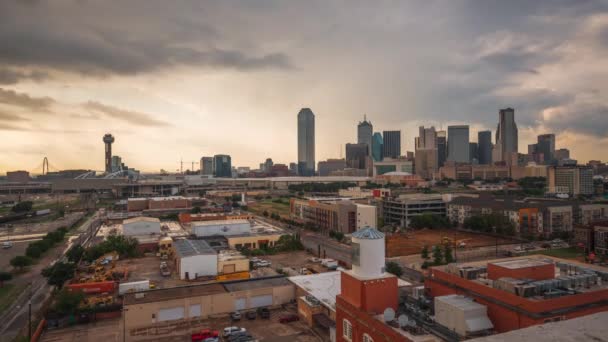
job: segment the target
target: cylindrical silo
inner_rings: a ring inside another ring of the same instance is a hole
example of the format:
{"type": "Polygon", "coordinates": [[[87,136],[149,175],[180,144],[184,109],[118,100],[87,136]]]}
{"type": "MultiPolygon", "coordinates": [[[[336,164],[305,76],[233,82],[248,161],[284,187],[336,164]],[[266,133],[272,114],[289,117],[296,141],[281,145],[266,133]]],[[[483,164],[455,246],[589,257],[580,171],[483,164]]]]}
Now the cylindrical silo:
{"type": "Polygon", "coordinates": [[[352,267],[353,271],[357,276],[366,277],[376,277],[384,275],[385,259],[385,238],[384,234],[373,228],[368,227],[357,231],[352,234],[352,242],[353,254],[352,267]]]}

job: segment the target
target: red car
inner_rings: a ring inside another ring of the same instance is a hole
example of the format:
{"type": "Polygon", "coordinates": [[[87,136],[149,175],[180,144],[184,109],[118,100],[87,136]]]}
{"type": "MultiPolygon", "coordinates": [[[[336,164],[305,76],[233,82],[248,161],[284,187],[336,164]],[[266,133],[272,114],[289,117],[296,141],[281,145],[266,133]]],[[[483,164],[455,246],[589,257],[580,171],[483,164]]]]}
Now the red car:
{"type": "Polygon", "coordinates": [[[202,341],[208,338],[215,338],[219,337],[219,331],[215,330],[208,329],[204,329],[197,333],[193,333],[191,336],[191,341],[193,342],[197,342],[202,341]]]}
{"type": "Polygon", "coordinates": [[[299,316],[294,314],[289,314],[291,315],[285,315],[280,317],[279,322],[282,323],[288,323],[296,321],[299,321],[299,316]]]}

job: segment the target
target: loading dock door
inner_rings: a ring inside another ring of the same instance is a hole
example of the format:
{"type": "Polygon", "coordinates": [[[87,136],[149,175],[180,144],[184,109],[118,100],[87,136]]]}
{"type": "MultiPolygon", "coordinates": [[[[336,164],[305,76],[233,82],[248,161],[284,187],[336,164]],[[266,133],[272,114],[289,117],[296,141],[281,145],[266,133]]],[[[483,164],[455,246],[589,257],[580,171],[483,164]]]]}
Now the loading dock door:
{"type": "Polygon", "coordinates": [[[236,269],[235,264],[231,264],[227,265],[224,265],[223,268],[222,273],[225,274],[235,273],[236,269]]]}
{"type": "Polygon", "coordinates": [[[246,308],[247,299],[245,298],[237,298],[235,301],[235,311],[239,311],[247,309],[246,308]]]}
{"type": "Polygon", "coordinates": [[[257,296],[251,297],[251,307],[253,308],[269,306],[273,306],[272,305],[273,298],[272,295],[259,295],[261,296],[257,296]]]}
{"type": "Polygon", "coordinates": [[[158,322],[165,321],[184,319],[184,307],[173,307],[175,308],[160,309],[158,313],[158,322]]]}

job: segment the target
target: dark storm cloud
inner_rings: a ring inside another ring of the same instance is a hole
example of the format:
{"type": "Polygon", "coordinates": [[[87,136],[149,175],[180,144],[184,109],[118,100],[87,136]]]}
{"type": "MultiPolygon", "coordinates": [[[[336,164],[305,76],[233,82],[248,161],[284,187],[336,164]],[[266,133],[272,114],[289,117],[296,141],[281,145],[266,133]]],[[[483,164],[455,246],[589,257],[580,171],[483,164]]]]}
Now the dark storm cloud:
{"type": "Polygon", "coordinates": [[[107,105],[94,101],[89,101],[83,105],[83,108],[97,114],[101,114],[127,122],[133,125],[155,127],[163,127],[170,126],[170,123],[155,119],[150,114],[127,110],[107,105]]]}
{"type": "Polygon", "coordinates": [[[13,90],[0,88],[0,104],[18,107],[29,110],[34,111],[47,111],[51,105],[56,102],[52,98],[46,97],[34,97],[24,93],[19,93],[13,90]]]}
{"type": "MultiPolygon", "coordinates": [[[[153,71],[172,66],[189,66],[232,69],[242,71],[291,68],[291,62],[286,54],[274,51],[268,52],[226,46],[216,30],[187,16],[189,10],[185,9],[181,15],[176,6],[172,6],[164,13],[158,2],[142,2],[139,7],[132,4],[125,5],[121,3],[93,4],[85,2],[59,1],[55,3],[34,3],[25,5],[12,1],[0,3],[0,65],[23,67],[32,67],[71,72],[89,76],[128,75],[153,71]],[[156,17],[165,13],[166,17],[156,17]]],[[[29,78],[27,74],[12,73],[5,75],[8,82],[15,83],[15,79],[29,78]]]]}
{"type": "Polygon", "coordinates": [[[26,72],[16,70],[6,69],[0,69],[0,85],[10,85],[18,83],[21,80],[25,80],[29,79],[38,82],[48,79],[48,74],[43,72],[38,71],[26,72]]]}
{"type": "Polygon", "coordinates": [[[596,104],[574,104],[557,109],[557,116],[543,122],[547,127],[551,128],[557,132],[569,131],[586,135],[590,135],[597,138],[604,138],[608,137],[608,105],[596,104]]]}

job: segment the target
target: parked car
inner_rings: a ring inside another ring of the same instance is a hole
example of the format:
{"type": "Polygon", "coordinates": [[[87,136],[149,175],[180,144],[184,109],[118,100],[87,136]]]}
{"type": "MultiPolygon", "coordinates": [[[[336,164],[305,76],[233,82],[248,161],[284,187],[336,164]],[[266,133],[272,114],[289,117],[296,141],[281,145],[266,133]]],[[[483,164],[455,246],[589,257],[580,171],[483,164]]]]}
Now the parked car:
{"type": "Polygon", "coordinates": [[[270,317],[270,310],[267,308],[258,308],[258,314],[261,318],[265,319],[269,319],[270,317]]]}
{"type": "Polygon", "coordinates": [[[205,339],[201,342],[219,342],[219,337],[210,337],[205,339]]]}
{"type": "Polygon", "coordinates": [[[215,341],[219,340],[219,331],[215,330],[208,329],[204,329],[197,333],[193,333],[191,336],[191,341],[196,342],[202,341],[205,342],[212,342],[212,340],[216,340],[215,341]]]}
{"type": "Polygon", "coordinates": [[[231,326],[223,329],[223,336],[225,337],[229,336],[242,332],[246,332],[246,329],[244,328],[239,327],[235,326],[231,326]]]}
{"type": "Polygon", "coordinates": [[[284,324],[296,321],[299,321],[299,316],[294,314],[288,314],[290,315],[285,315],[281,317],[280,316],[279,322],[284,324]]]}
{"type": "Polygon", "coordinates": [[[271,266],[271,262],[266,260],[259,260],[259,261],[254,263],[254,266],[257,267],[269,267],[271,266]]]}
{"type": "Polygon", "coordinates": [[[14,244],[10,241],[4,241],[2,244],[2,248],[4,249],[8,249],[12,247],[13,245],[14,244]]]}
{"type": "Polygon", "coordinates": [[[239,321],[241,318],[241,313],[237,311],[236,312],[232,312],[230,315],[231,319],[234,321],[239,321]]]}
{"type": "Polygon", "coordinates": [[[309,261],[314,263],[318,263],[321,262],[321,259],[316,257],[313,257],[309,258],[309,261]]]}
{"type": "Polygon", "coordinates": [[[246,318],[249,320],[255,320],[257,316],[257,315],[256,311],[248,311],[246,314],[246,318]]]}

